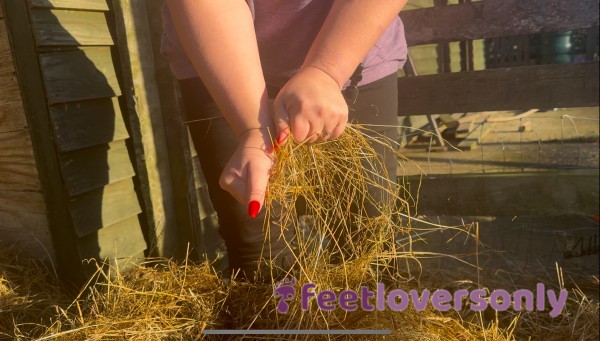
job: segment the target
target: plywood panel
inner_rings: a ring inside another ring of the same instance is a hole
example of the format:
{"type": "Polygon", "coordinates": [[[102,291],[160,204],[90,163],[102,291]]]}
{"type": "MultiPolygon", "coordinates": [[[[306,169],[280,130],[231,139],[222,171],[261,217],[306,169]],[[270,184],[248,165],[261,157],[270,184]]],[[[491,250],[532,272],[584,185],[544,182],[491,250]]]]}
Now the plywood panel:
{"type": "Polygon", "coordinates": [[[90,47],[75,51],[46,53],[39,56],[46,91],[49,104],[63,103],[83,100],[119,96],[121,93],[114,67],[110,47],[90,47]]]}
{"type": "Polygon", "coordinates": [[[135,174],[129,155],[125,141],[118,141],[112,143],[84,149],[62,155],[61,162],[65,185],[71,197],[129,178],[133,177],[135,174]]]}
{"type": "Polygon", "coordinates": [[[45,213],[17,212],[8,212],[0,210],[0,247],[13,247],[23,255],[42,259],[47,258],[55,259],[49,230],[47,217],[45,213]]]}
{"type": "Polygon", "coordinates": [[[19,85],[16,76],[14,63],[4,20],[0,18],[0,109],[0,133],[13,131],[22,129],[27,126],[26,120],[21,99],[19,85]]]}
{"type": "Polygon", "coordinates": [[[105,14],[101,12],[75,11],[66,10],[32,9],[31,14],[36,40],[37,46],[74,46],[97,45],[113,45],[114,43],[111,36],[105,14]]]}
{"type": "Polygon", "coordinates": [[[28,129],[22,129],[19,131],[4,133],[0,133],[0,190],[25,191],[39,191],[41,187],[40,184],[31,142],[28,129]]]}
{"type": "Polygon", "coordinates": [[[100,228],[114,224],[132,216],[139,214],[141,210],[132,179],[127,179],[79,196],[72,199],[69,204],[69,209],[78,238],[97,232],[100,228]]]}
{"type": "Polygon", "coordinates": [[[86,10],[105,11],[109,10],[106,0],[29,0],[32,7],[53,8],[76,9],[86,10]]]}
{"type": "MultiPolygon", "coordinates": [[[[36,213],[46,213],[46,208],[43,196],[41,192],[10,191],[0,191],[0,211],[11,212],[36,213]]],[[[0,225],[2,225],[1,220],[0,225]]]]}
{"type": "Polygon", "coordinates": [[[50,107],[50,113],[58,147],[62,152],[66,152],[102,144],[114,141],[124,140],[129,137],[117,97],[84,101],[73,103],[58,104],[50,107]]]}
{"type": "Polygon", "coordinates": [[[107,257],[115,258],[120,258],[136,256],[142,251],[146,250],[147,246],[142,233],[142,228],[139,221],[139,217],[136,215],[115,224],[105,227],[94,233],[80,239],[79,248],[82,259],[98,258],[103,260],[107,257]]]}

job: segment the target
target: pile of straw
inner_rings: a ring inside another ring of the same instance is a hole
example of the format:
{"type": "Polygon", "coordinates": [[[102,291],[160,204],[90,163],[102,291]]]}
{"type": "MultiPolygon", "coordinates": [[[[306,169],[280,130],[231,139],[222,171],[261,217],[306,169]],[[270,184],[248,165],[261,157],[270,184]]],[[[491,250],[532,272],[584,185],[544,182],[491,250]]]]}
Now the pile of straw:
{"type": "MultiPolygon", "coordinates": [[[[212,329],[388,329],[394,332],[389,336],[289,336],[294,340],[339,339],[442,340],[510,340],[531,337],[535,339],[595,339],[598,334],[598,304],[576,291],[571,297],[567,311],[557,318],[551,320],[545,312],[505,313],[439,312],[429,308],[421,313],[409,308],[403,312],[383,311],[321,311],[313,305],[309,311],[301,311],[297,298],[286,315],[276,312],[277,301],[273,293],[275,280],[295,277],[298,291],[301,283],[315,283],[318,289],[338,291],[385,283],[394,288],[407,290],[427,287],[427,270],[419,267],[419,255],[411,251],[410,204],[402,188],[387,178],[385,168],[372,149],[374,144],[381,144],[392,151],[396,149],[393,143],[365,128],[351,125],[341,139],[310,145],[287,143],[277,154],[266,203],[269,218],[264,229],[294,228],[294,239],[284,241],[295,251],[294,264],[269,280],[256,282],[224,278],[213,270],[209,264],[179,264],[166,260],[153,260],[125,273],[107,265],[99,265],[97,274],[71,304],[64,304],[66,291],[61,288],[54,272],[33,261],[15,261],[14,257],[6,254],[0,257],[0,337],[68,340],[131,339],[204,339],[203,330],[212,329]],[[297,208],[297,201],[305,202],[304,208],[297,208]]],[[[457,283],[474,289],[475,283],[457,283]]]]}

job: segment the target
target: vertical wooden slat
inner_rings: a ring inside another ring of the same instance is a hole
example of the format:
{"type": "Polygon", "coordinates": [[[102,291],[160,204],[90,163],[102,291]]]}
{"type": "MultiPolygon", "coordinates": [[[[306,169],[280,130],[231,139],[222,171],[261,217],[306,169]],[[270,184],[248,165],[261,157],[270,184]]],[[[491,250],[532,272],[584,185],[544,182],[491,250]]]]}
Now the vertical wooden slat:
{"type": "MultiPolygon", "coordinates": [[[[171,171],[168,160],[170,154],[182,152],[176,149],[169,149],[165,136],[165,130],[159,93],[156,84],[151,36],[147,17],[146,0],[113,0],[115,15],[117,37],[125,87],[125,95],[137,162],[137,167],[149,228],[150,237],[155,252],[160,255],[174,256],[169,252],[176,252],[178,257],[184,257],[186,248],[178,243],[179,236],[192,241],[193,232],[185,221],[187,217],[177,217],[171,182],[171,171]]],[[[172,108],[168,108],[170,115],[172,108]]]]}

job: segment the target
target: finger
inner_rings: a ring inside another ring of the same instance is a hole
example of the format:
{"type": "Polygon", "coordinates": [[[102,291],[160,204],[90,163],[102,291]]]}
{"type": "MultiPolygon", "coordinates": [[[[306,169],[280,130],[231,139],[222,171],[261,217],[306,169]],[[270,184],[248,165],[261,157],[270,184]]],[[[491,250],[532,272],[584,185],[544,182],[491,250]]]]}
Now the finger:
{"type": "Polygon", "coordinates": [[[290,122],[289,115],[282,100],[281,101],[278,96],[274,103],[274,116],[277,132],[276,131],[275,141],[277,145],[281,145],[285,143],[290,132],[290,122]]]}
{"type": "Polygon", "coordinates": [[[298,142],[304,142],[308,138],[311,131],[311,126],[308,120],[303,116],[299,114],[291,115],[291,132],[294,139],[298,142]]]}
{"type": "Polygon", "coordinates": [[[219,179],[219,183],[222,189],[230,193],[236,200],[242,204],[246,204],[246,194],[247,186],[246,181],[242,180],[239,176],[231,173],[223,173],[219,179]]]}
{"type": "Polygon", "coordinates": [[[338,124],[331,132],[330,140],[331,139],[335,139],[341,136],[343,133],[346,127],[346,124],[338,124]]]}
{"type": "Polygon", "coordinates": [[[324,129],[323,127],[324,127],[323,123],[321,121],[317,121],[315,122],[311,122],[310,125],[310,131],[307,137],[307,143],[313,143],[321,139],[322,137],[322,133],[324,129]]]}
{"type": "Polygon", "coordinates": [[[332,129],[330,139],[335,139],[341,136],[343,133],[347,125],[348,121],[348,107],[344,106],[343,110],[339,116],[338,114],[338,118],[337,123],[334,129],[332,129]]]}
{"type": "Polygon", "coordinates": [[[270,169],[272,167],[266,167],[258,165],[249,165],[247,180],[247,191],[248,215],[253,218],[257,216],[263,206],[267,187],[269,179],[270,169]]]}
{"type": "Polygon", "coordinates": [[[320,140],[322,141],[326,141],[331,139],[334,138],[334,132],[339,124],[338,125],[338,121],[335,121],[331,122],[327,122],[324,126],[322,131],[320,135],[320,140]]]}

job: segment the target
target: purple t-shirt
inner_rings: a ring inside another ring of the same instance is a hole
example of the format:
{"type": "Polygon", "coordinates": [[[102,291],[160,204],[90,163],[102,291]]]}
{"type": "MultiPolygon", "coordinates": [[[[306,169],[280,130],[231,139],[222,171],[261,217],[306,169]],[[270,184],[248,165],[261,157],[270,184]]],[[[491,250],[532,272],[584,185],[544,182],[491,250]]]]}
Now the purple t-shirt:
{"type": "MultiPolygon", "coordinates": [[[[281,87],[300,67],[311,45],[318,33],[332,5],[333,0],[308,0],[264,1],[246,0],[253,16],[261,62],[266,81],[269,85],[281,87]]],[[[363,78],[359,85],[370,83],[396,72],[403,64],[406,59],[407,49],[402,22],[398,15],[363,59],[364,67],[362,74],[363,78]]],[[[162,54],[169,60],[172,71],[177,79],[183,79],[197,77],[195,70],[185,54],[180,44],[167,6],[165,5],[162,13],[164,30],[161,49],[162,54]]]]}

